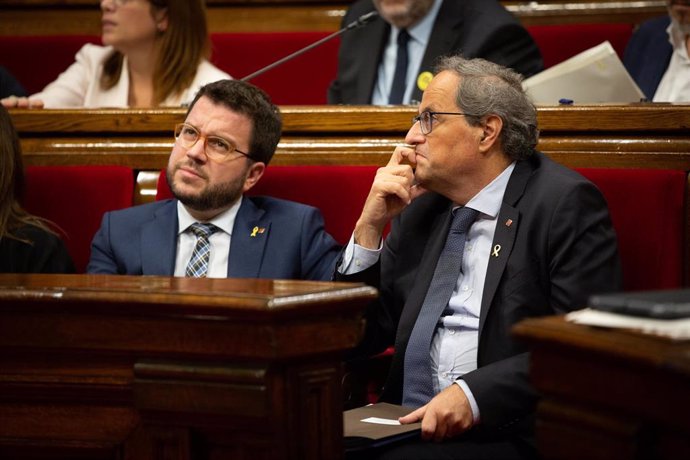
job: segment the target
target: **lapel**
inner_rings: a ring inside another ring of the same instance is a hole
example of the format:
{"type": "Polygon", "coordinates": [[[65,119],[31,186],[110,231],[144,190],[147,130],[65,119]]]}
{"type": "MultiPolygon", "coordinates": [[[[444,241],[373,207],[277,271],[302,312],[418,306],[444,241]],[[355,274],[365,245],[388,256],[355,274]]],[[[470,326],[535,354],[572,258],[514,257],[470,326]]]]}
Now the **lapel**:
{"type": "Polygon", "coordinates": [[[495,233],[490,253],[481,305],[479,329],[480,337],[491,305],[509,257],[511,254],[520,220],[520,212],[515,206],[522,196],[533,171],[532,165],[527,159],[517,163],[508,183],[503,199],[503,203],[498,215],[495,233]],[[499,255],[495,255],[497,249],[499,255]]]}
{"type": "MultiPolygon", "coordinates": [[[[400,341],[401,350],[403,345],[408,339],[421,308],[435,271],[438,260],[443,249],[450,225],[451,217],[450,211],[452,206],[448,200],[439,196],[448,203],[447,206],[441,206],[439,211],[431,218],[429,234],[417,271],[416,281],[409,294],[401,315],[399,331],[404,333],[396,338],[396,347],[400,341]]],[[[419,244],[426,236],[420,235],[418,241],[412,244],[419,244]]]]}
{"type": "MultiPolygon", "coordinates": [[[[450,53],[453,49],[456,38],[460,36],[459,31],[463,24],[465,15],[460,11],[462,8],[461,2],[454,0],[445,0],[440,8],[418,71],[417,76],[424,72],[433,72],[433,66],[438,57],[450,53]]],[[[421,101],[423,92],[418,86],[415,79],[415,86],[411,96],[411,100],[421,101]]]]}
{"type": "Polygon", "coordinates": [[[249,198],[245,196],[238,211],[233,228],[228,263],[228,277],[259,278],[262,262],[271,224],[263,209],[259,209],[249,198]]]}
{"type": "Polygon", "coordinates": [[[141,263],[143,275],[151,275],[172,276],[174,272],[178,228],[177,205],[177,200],[168,200],[154,212],[153,218],[142,226],[141,239],[141,263]]]}
{"type": "MultiPolygon", "coordinates": [[[[372,97],[374,85],[377,79],[379,63],[387,40],[390,33],[390,26],[378,16],[373,22],[366,26],[363,31],[362,38],[358,45],[369,51],[361,54],[357,58],[360,63],[360,68],[357,89],[357,99],[368,104],[372,97]]],[[[358,54],[361,51],[357,50],[358,54]]]]}

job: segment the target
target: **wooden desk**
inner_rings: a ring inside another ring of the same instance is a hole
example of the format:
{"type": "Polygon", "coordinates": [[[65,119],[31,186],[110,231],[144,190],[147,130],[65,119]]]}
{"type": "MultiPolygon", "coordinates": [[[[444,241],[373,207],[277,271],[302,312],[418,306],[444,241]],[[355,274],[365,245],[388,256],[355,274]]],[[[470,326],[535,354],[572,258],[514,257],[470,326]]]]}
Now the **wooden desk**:
{"type": "Polygon", "coordinates": [[[561,317],[525,320],[514,328],[515,335],[529,343],[532,348],[530,378],[544,397],[538,408],[537,431],[539,449],[545,459],[589,459],[594,460],[671,459],[690,458],[690,342],[677,342],[627,331],[602,329],[568,323],[561,317]]]}
{"type": "MultiPolygon", "coordinates": [[[[538,149],[569,167],[625,167],[679,169],[690,172],[690,104],[635,104],[619,105],[538,106],[538,120],[540,131],[538,149]]],[[[173,144],[172,126],[184,120],[184,109],[123,110],[111,109],[83,110],[31,110],[11,109],[10,113],[20,137],[26,165],[66,165],[93,164],[124,165],[140,170],[165,168],[173,144]]],[[[283,134],[272,164],[290,165],[325,164],[360,165],[385,165],[396,145],[403,141],[417,107],[355,106],[282,106],[283,134]]]]}
{"type": "Polygon", "coordinates": [[[176,459],[244,458],[261,459],[326,459],[342,457],[342,431],[341,354],[361,339],[363,306],[376,296],[376,290],[359,284],[257,280],[67,275],[0,275],[0,458],[176,459]]]}

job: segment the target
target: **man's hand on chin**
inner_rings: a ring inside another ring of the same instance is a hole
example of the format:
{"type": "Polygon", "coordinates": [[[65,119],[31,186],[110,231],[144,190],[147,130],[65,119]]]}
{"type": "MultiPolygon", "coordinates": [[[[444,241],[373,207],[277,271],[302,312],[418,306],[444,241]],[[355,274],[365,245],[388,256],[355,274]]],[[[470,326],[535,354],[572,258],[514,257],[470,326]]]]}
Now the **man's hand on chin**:
{"type": "Polygon", "coordinates": [[[469,402],[463,390],[457,384],[452,384],[437,395],[427,404],[399,419],[400,423],[405,424],[422,421],[421,431],[422,439],[439,442],[452,437],[459,435],[473,426],[473,416],[469,402]]]}

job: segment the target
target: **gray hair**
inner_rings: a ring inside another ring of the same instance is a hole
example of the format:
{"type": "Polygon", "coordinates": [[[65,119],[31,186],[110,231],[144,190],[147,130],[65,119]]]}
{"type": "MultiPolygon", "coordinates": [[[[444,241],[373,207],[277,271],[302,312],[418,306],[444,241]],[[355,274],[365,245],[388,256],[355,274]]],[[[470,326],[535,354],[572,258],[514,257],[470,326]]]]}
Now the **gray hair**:
{"type": "Polygon", "coordinates": [[[532,154],[537,144],[539,133],[537,126],[536,109],[522,87],[522,76],[509,68],[481,59],[466,59],[460,56],[450,56],[439,59],[435,69],[435,74],[445,71],[451,71],[461,77],[457,92],[456,104],[462,113],[470,114],[465,117],[470,125],[479,127],[488,115],[495,115],[502,119],[503,127],[499,138],[504,152],[513,160],[521,160],[532,154]]]}

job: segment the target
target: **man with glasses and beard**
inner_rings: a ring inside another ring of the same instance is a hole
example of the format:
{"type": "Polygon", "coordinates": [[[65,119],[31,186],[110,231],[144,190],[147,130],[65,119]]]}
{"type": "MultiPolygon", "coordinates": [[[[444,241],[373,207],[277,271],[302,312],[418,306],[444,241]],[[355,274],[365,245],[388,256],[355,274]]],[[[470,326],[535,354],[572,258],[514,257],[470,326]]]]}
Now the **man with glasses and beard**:
{"type": "Polygon", "coordinates": [[[669,15],[652,19],[643,23],[630,39],[624,55],[624,63],[628,71],[651,102],[690,102],[690,0],[667,0],[669,15]]]}
{"type": "Polygon", "coordinates": [[[167,168],[167,179],[175,199],[147,204],[105,214],[100,228],[93,240],[90,262],[87,268],[88,273],[206,277],[236,277],[326,280],[332,277],[339,248],[334,239],[325,232],[321,213],[313,207],[274,198],[244,196],[261,178],[274,153],[280,138],[282,122],[278,109],[263,91],[248,83],[234,80],[221,80],[202,87],[191,104],[184,122],[175,127],[175,142],[167,168]]]}
{"type": "Polygon", "coordinates": [[[409,413],[400,419],[401,423],[421,422],[421,438],[369,452],[348,452],[348,459],[528,459],[537,457],[534,441],[534,416],[538,395],[529,382],[527,347],[512,337],[510,328],[524,318],[563,313],[584,307],[590,295],[622,288],[616,237],[603,196],[589,180],[534,150],[538,139],[536,109],[523,90],[520,76],[514,71],[482,59],[467,60],[456,56],[442,59],[424,95],[403,146],[397,147],[386,166],[378,171],[339,268],[337,280],[365,282],[380,289],[380,298],[367,309],[365,338],[352,358],[375,354],[394,344],[394,354],[380,400],[409,407],[409,413]],[[391,233],[383,240],[383,230],[392,219],[391,233]]]}

